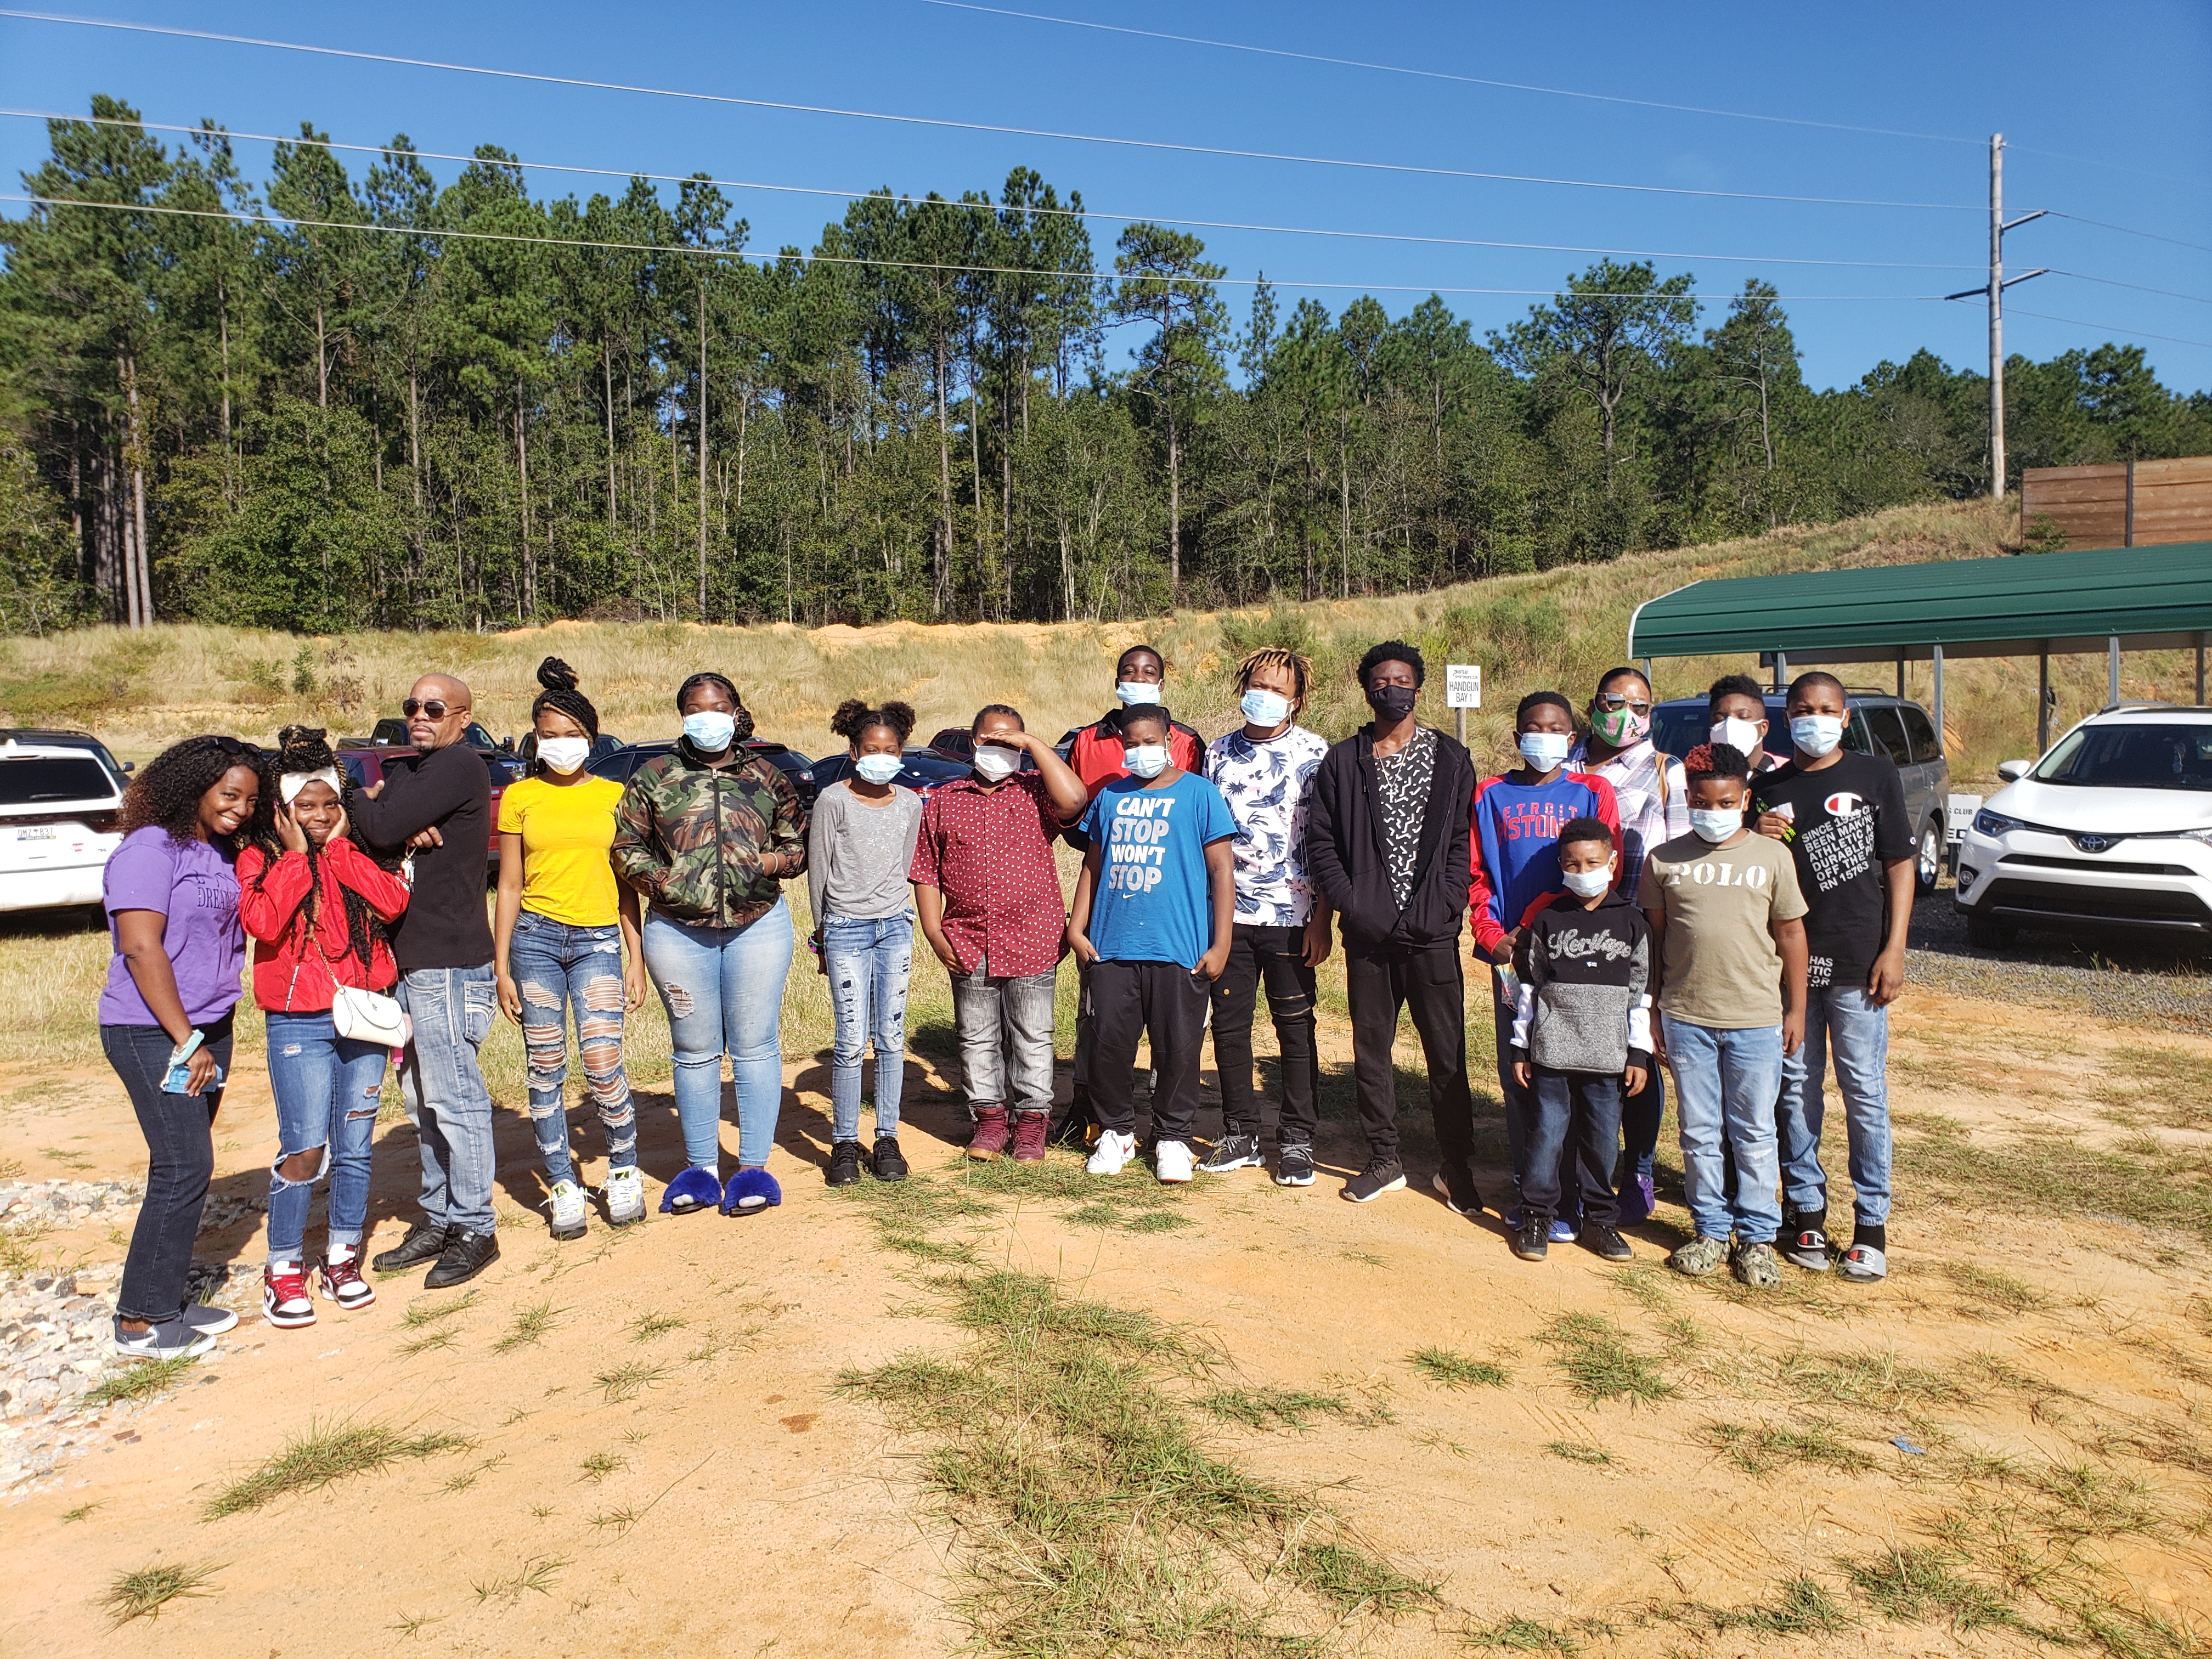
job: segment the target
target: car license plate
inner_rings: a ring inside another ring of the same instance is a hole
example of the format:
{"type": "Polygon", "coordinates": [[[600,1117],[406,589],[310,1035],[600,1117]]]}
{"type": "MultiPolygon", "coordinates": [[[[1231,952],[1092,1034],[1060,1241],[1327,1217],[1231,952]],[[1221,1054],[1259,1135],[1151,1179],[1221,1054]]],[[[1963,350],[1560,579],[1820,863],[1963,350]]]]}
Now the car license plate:
{"type": "Polygon", "coordinates": [[[18,826],[15,831],[15,838],[18,842],[51,841],[57,839],[57,826],[50,825],[18,826]]]}

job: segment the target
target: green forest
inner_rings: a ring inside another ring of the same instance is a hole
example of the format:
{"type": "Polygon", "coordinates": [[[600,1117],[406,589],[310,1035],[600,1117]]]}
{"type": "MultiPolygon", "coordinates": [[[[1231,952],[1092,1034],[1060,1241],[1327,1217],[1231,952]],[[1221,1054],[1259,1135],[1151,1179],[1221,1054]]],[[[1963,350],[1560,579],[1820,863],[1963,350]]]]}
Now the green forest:
{"type": "MultiPolygon", "coordinates": [[[[1229,290],[1198,237],[1148,222],[1094,243],[1079,193],[1017,167],[997,191],[860,198],[807,250],[752,257],[745,220],[704,174],[667,193],[639,178],[620,196],[534,199],[514,159],[492,144],[442,188],[403,135],[357,176],[309,125],[252,180],[214,125],[172,147],[104,95],[88,120],[50,121],[51,158],[23,181],[39,204],[0,227],[0,629],[185,617],[320,632],[371,627],[496,629],[571,617],[796,622],[1117,618],[1175,608],[1396,592],[1988,490],[1984,379],[1920,351],[1832,392],[1808,388],[1777,290],[1759,279],[1711,300],[1646,264],[1601,261],[1484,340],[1434,295],[1394,319],[1375,298],[1284,307],[1264,281],[1229,290]]],[[[2138,347],[2110,345],[2007,367],[2011,467],[2212,453],[2212,397],[2162,387],[2138,347]]]]}

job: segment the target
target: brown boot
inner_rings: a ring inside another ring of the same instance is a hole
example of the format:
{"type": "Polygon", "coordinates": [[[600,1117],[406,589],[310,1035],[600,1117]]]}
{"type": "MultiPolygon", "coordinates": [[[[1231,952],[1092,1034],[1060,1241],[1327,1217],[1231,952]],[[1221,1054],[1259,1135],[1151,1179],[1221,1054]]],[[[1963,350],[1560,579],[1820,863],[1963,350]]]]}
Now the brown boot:
{"type": "Polygon", "coordinates": [[[1012,1158],[1019,1162],[1040,1162],[1045,1158],[1050,1115],[1048,1112],[1034,1111],[1016,1114],[1013,1118],[1012,1158]]]}
{"type": "Polygon", "coordinates": [[[980,1161],[994,1161],[1006,1149],[1009,1137],[1008,1115],[1004,1108],[993,1106],[978,1109],[974,1133],[967,1150],[968,1158],[980,1161]]]}

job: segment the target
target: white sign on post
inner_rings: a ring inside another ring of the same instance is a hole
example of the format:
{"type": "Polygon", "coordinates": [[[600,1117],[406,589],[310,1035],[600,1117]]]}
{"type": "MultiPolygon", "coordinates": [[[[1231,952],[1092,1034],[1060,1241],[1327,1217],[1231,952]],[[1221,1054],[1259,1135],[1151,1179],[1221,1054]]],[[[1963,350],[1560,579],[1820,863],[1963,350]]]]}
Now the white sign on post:
{"type": "Polygon", "coordinates": [[[1455,709],[1479,708],[1482,706],[1480,665],[1453,664],[1446,667],[1446,707],[1455,709]]]}

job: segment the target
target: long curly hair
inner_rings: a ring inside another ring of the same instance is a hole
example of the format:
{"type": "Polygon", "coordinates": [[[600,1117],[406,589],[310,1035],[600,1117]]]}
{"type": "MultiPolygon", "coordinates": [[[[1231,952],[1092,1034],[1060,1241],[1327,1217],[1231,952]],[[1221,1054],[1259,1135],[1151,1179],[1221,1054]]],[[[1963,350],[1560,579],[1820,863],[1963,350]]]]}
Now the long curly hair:
{"type": "MultiPolygon", "coordinates": [[[[282,728],[277,735],[278,750],[273,770],[276,775],[314,773],[334,769],[341,780],[340,799],[350,819],[356,793],[351,773],[337,763],[325,729],[295,725],[282,728]]],[[[375,945],[388,942],[388,933],[364,897],[340,884],[339,890],[346,915],[349,953],[365,965],[373,962],[375,945]]],[[[286,925],[287,937],[299,930],[303,939],[316,917],[322,889],[319,865],[322,849],[309,839],[305,854],[309,867],[310,884],[286,925]]],[[[283,848],[274,836],[272,823],[270,839],[275,845],[263,848],[267,856],[255,878],[256,891],[262,890],[283,848]]]]}
{"type": "Polygon", "coordinates": [[[274,843],[273,811],[276,791],[274,769],[268,757],[253,745],[227,736],[210,734],[185,738],[161,752],[137,774],[125,793],[121,827],[125,834],[150,826],[163,829],[173,842],[182,844],[196,838],[200,801],[232,768],[242,766],[255,773],[260,783],[254,815],[231,837],[211,837],[210,842],[233,857],[246,845],[274,843]]]}

